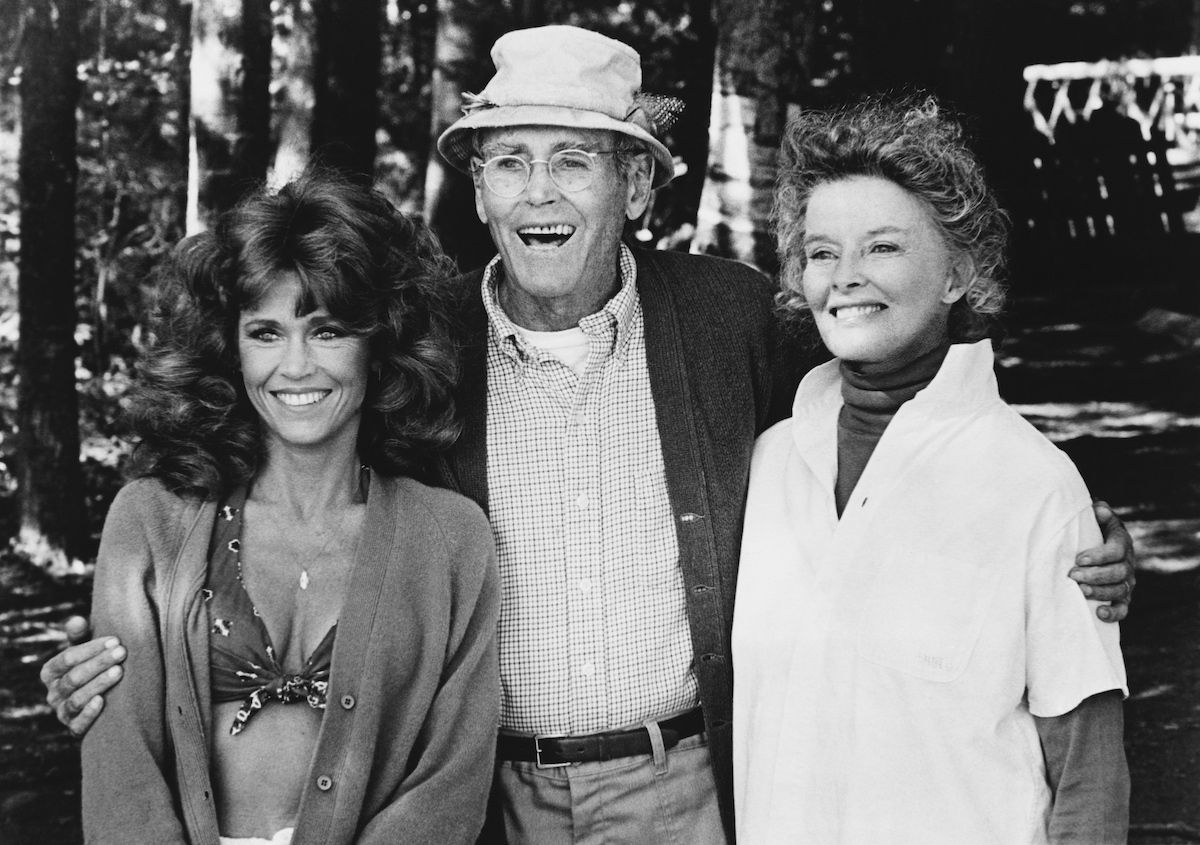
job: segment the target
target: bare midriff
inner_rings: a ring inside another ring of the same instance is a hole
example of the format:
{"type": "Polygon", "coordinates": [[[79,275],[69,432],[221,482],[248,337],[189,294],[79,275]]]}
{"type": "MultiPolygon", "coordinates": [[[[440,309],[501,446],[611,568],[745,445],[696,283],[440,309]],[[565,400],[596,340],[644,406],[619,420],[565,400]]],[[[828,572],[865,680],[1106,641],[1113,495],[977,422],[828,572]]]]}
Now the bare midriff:
{"type": "Polygon", "coordinates": [[[305,704],[282,705],[277,702],[268,703],[237,736],[229,736],[229,729],[240,706],[237,702],[213,704],[213,737],[211,745],[211,770],[220,832],[223,836],[271,838],[278,830],[296,825],[302,792],[307,782],[324,711],[312,708],[305,704]]]}

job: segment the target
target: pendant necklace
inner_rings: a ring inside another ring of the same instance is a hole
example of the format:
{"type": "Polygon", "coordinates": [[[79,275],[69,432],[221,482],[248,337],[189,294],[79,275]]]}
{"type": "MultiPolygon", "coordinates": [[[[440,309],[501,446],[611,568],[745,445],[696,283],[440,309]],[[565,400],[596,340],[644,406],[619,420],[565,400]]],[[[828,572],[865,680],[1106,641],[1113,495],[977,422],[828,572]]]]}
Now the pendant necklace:
{"type": "MultiPolygon", "coordinates": [[[[328,549],[332,541],[339,533],[352,506],[348,506],[344,508],[343,513],[337,525],[327,538],[316,556],[311,560],[315,565],[328,549]]],[[[307,570],[307,566],[300,564],[301,572],[299,579],[299,585],[301,590],[307,590],[310,582],[310,578],[307,570]]],[[[297,563],[300,563],[300,558],[293,550],[292,554],[297,563]]]]}

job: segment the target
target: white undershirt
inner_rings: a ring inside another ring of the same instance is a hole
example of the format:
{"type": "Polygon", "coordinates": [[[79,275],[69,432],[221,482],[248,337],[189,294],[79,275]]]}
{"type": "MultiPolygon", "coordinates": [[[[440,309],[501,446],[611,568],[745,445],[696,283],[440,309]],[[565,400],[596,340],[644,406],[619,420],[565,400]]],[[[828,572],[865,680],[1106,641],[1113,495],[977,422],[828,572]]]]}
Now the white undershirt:
{"type": "Polygon", "coordinates": [[[552,355],[573,371],[577,377],[582,378],[585,370],[589,351],[588,335],[579,326],[559,331],[536,331],[517,326],[517,329],[526,342],[552,355]]]}

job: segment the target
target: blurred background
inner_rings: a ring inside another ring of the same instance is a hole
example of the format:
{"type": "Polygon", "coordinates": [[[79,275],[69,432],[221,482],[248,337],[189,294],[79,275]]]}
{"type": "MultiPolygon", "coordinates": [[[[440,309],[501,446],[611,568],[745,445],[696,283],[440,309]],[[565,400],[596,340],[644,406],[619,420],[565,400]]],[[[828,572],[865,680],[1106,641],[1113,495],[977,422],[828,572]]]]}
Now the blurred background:
{"type": "Polygon", "coordinates": [[[181,236],[202,229],[254,183],[287,181],[311,156],[371,179],[403,209],[426,218],[464,270],[479,266],[493,254],[487,232],[475,218],[469,180],[439,162],[432,141],[458,115],[462,91],[479,92],[491,74],[490,44],[506,30],[548,23],[575,23],[621,39],[642,53],[645,90],[682,98],[687,110],[668,135],[678,175],[628,233],[642,245],[723,255],[776,270],[769,216],[780,134],[790,114],[884,92],[930,91],[960,115],[1013,222],[1010,314],[998,354],[1004,396],[1075,459],[1094,493],[1112,503],[1135,535],[1141,555],[1138,593],[1122,633],[1131,686],[1125,729],[1134,783],[1131,842],[1200,842],[1200,352],[1200,0],[620,0],[53,0],[3,0],[0,4],[0,538],[0,728],[0,844],[80,843],[78,748],[45,707],[36,669],[63,644],[62,620],[88,610],[90,568],[104,516],[131,445],[120,423],[121,402],[137,364],[152,266],[181,236]]]}

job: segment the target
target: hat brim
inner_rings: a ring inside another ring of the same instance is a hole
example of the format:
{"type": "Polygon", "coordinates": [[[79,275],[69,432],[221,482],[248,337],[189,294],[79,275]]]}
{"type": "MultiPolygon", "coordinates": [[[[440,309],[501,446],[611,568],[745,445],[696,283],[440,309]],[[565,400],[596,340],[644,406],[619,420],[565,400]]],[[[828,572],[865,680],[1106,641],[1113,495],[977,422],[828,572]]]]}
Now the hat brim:
{"type": "Polygon", "coordinates": [[[674,175],[674,160],[667,148],[647,131],[634,123],[614,119],[599,112],[544,105],[518,105],[479,108],[448,127],[438,139],[437,148],[448,163],[461,172],[470,174],[470,160],[473,155],[471,137],[473,132],[481,129],[523,126],[549,126],[582,129],[614,131],[634,138],[644,143],[655,161],[653,187],[658,188],[670,182],[674,175]]]}

